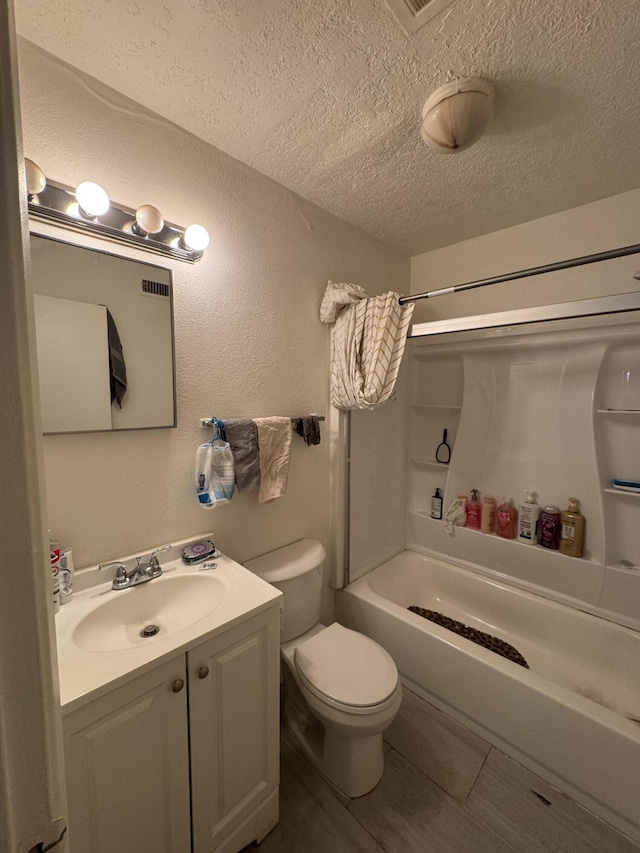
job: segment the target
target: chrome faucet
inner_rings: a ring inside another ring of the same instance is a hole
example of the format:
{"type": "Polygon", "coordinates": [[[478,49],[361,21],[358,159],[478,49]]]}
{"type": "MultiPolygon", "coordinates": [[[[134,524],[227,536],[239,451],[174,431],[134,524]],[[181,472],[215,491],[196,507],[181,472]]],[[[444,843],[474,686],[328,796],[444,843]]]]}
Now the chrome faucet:
{"type": "Polygon", "coordinates": [[[136,556],[136,564],[131,571],[127,571],[125,564],[121,561],[110,562],[98,565],[100,570],[116,567],[116,572],[112,584],[112,589],[120,590],[144,583],[161,576],[162,569],[156,555],[160,552],[172,548],[170,543],[154,550],[147,556],[136,556]]]}

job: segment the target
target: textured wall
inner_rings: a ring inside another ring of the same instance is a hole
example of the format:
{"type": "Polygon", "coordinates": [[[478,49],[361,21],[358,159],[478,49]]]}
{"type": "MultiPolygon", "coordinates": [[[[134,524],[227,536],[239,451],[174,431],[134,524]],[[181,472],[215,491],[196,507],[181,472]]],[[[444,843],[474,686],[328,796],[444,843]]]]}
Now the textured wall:
{"type": "Polygon", "coordinates": [[[73,546],[79,566],[136,551],[213,528],[222,549],[241,561],[307,535],[327,542],[329,518],[328,441],[313,449],[295,439],[287,497],[260,507],[255,493],[235,497],[232,505],[209,513],[198,507],[193,492],[193,458],[196,447],[207,435],[196,423],[201,416],[240,417],[327,411],[329,330],[318,321],[318,307],[327,279],[356,281],[372,292],[408,288],[409,260],[193,136],[27,44],[21,44],[20,80],[26,153],[51,177],[72,185],[87,177],[104,185],[114,200],[133,207],[145,201],[157,205],[168,219],[185,225],[196,220],[208,227],[212,240],[203,260],[194,266],[168,262],[174,272],[178,402],[178,429],[45,438],[48,522],[65,546],[73,546]]]}
{"type": "Polygon", "coordinates": [[[383,0],[162,0],[110,0],[99,4],[81,0],[16,0],[18,29],[23,36],[172,120],[336,215],[413,254],[540,217],[640,185],[640,159],[637,155],[637,118],[640,108],[639,2],[631,0],[455,0],[412,36],[400,27],[383,0]],[[435,155],[419,137],[421,109],[428,95],[446,81],[470,75],[486,77],[496,85],[498,111],[486,137],[469,150],[451,157],[435,155]]]}

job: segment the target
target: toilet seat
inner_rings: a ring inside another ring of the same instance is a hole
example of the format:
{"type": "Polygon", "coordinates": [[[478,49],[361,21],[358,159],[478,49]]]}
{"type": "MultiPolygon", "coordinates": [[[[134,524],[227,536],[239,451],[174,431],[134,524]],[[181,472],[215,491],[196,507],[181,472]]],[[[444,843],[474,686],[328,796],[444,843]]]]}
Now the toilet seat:
{"type": "Polygon", "coordinates": [[[381,710],[388,702],[393,700],[398,686],[398,671],[390,655],[374,641],[360,633],[346,628],[338,623],[333,623],[295,648],[294,659],[296,671],[302,682],[315,696],[331,705],[352,713],[370,713],[381,710]]]}

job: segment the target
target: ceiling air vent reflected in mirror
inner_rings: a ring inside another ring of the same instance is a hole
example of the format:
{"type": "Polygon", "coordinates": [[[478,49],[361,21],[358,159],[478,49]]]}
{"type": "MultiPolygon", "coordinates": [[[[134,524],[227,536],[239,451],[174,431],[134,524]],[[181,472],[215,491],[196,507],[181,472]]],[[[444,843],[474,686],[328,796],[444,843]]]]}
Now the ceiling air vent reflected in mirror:
{"type": "Polygon", "coordinates": [[[453,4],[454,0],[385,0],[386,5],[392,12],[403,29],[409,33],[414,33],[443,11],[453,4]]]}
{"type": "Polygon", "coordinates": [[[170,285],[163,283],[145,279],[143,279],[141,285],[143,294],[165,298],[169,298],[170,294],[170,285]]]}

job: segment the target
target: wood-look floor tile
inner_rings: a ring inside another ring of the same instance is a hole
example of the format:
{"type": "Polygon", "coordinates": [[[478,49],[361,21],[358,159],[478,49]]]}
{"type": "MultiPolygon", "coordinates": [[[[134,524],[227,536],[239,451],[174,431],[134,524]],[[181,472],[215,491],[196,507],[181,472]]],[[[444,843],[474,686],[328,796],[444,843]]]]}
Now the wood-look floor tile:
{"type": "Polygon", "coordinates": [[[469,813],[465,805],[457,802],[392,748],[386,756],[384,776],[378,786],[370,794],[352,801],[348,809],[388,853],[519,853],[518,848],[513,847],[475,816],[469,813]]]}
{"type": "Polygon", "coordinates": [[[349,812],[337,798],[329,785],[304,761],[299,757],[287,742],[283,739],[281,750],[280,822],[256,849],[260,853],[386,853],[383,849],[367,831],[349,812]]]}
{"type": "Polygon", "coordinates": [[[462,801],[468,797],[489,752],[490,744],[446,715],[405,687],[403,691],[403,701],[398,715],[385,734],[385,739],[390,745],[448,793],[462,801]]]}
{"type": "Polygon", "coordinates": [[[640,848],[613,828],[558,791],[535,774],[520,765],[498,750],[492,749],[467,803],[468,810],[514,845],[519,853],[640,853],[640,848]]]}

